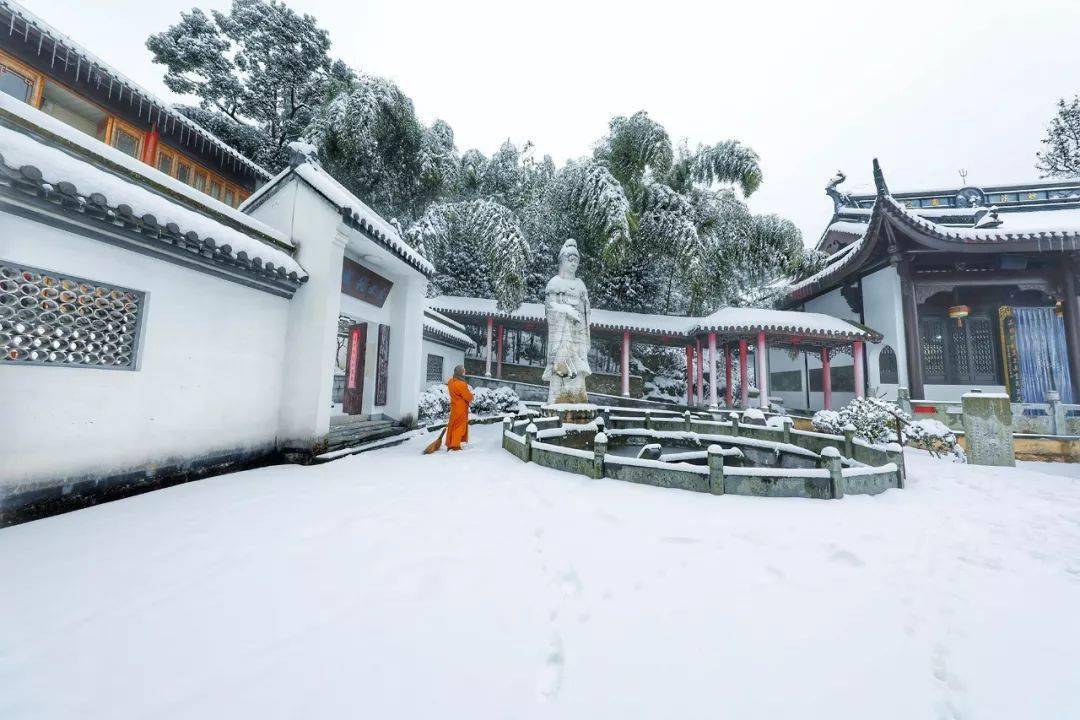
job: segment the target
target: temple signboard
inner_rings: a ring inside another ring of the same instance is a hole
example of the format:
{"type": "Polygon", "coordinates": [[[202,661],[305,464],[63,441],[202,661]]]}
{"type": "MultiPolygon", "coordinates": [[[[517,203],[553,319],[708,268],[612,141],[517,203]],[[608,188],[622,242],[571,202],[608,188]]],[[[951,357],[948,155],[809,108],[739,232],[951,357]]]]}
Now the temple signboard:
{"type": "Polygon", "coordinates": [[[341,291],[345,294],[378,307],[383,306],[393,285],[391,281],[354,261],[347,258],[343,259],[341,291]]]}

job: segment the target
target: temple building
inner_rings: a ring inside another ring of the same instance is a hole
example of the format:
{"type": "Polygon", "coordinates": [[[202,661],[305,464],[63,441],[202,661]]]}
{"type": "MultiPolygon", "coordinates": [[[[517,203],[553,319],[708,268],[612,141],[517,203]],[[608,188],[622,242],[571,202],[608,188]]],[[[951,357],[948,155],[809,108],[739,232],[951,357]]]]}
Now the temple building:
{"type": "Polygon", "coordinates": [[[145,90],[24,7],[9,0],[0,1],[0,91],[125,154],[229,206],[236,207],[270,177],[270,173],[163,100],[145,90]]]}
{"type": "MultiPolygon", "coordinates": [[[[1009,392],[1014,402],[1044,403],[1056,393],[1065,404],[1080,400],[1080,314],[1077,279],[1080,244],[1080,181],[947,189],[921,192],[891,193],[879,164],[874,162],[875,195],[846,195],[837,189],[841,176],[826,189],[834,202],[834,214],[816,247],[830,254],[823,270],[793,286],[780,303],[782,308],[827,313],[872,327],[883,335],[883,342],[867,352],[865,376],[872,393],[895,399],[898,387],[908,388],[913,399],[954,401],[971,388],[1009,392]]],[[[812,355],[791,358],[773,351],[770,361],[773,392],[781,391],[789,406],[820,408],[821,366],[812,355]]],[[[833,359],[832,388],[847,391],[855,374],[851,356],[833,359]]]]}

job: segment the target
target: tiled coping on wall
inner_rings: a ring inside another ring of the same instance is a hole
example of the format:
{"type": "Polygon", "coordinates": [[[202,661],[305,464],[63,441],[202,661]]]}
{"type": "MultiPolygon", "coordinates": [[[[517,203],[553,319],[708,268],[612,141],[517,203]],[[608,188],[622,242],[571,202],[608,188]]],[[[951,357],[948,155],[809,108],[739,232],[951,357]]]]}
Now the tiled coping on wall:
{"type": "MultiPolygon", "coordinates": [[[[599,479],[606,478],[715,494],[832,499],[848,494],[873,494],[904,486],[903,456],[899,445],[873,445],[848,436],[831,435],[793,430],[789,424],[773,427],[703,419],[686,413],[679,421],[685,428],[674,430],[633,427],[611,427],[602,417],[591,423],[575,425],[558,424],[556,418],[514,420],[506,417],[503,427],[503,448],[523,461],[599,479]],[[668,461],[628,457],[608,452],[623,446],[642,446],[657,441],[690,452],[668,453],[668,461]],[[753,467],[725,466],[724,458],[744,454],[749,457],[762,452],[774,454],[780,467],[753,467]],[[685,460],[700,459],[704,453],[707,465],[693,465],[685,460]]],[[[624,421],[612,419],[611,425],[623,425],[624,421]]]]}

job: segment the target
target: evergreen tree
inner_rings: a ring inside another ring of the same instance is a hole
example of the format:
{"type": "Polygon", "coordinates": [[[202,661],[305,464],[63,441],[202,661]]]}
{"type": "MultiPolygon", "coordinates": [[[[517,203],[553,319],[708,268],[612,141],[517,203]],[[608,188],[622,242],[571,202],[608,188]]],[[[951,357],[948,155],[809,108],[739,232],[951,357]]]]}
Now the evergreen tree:
{"type": "Polygon", "coordinates": [[[311,15],[299,15],[278,0],[234,0],[229,12],[211,11],[209,15],[197,8],[182,14],[179,22],[152,36],[145,42],[155,61],[168,67],[163,82],[174,92],[199,98],[201,110],[224,116],[236,124],[251,123],[263,133],[263,141],[255,150],[240,146],[254,160],[275,169],[287,161],[286,143],[299,138],[332,83],[346,80],[351,73],[343,63],[333,63],[329,58],[330,38],[311,15]]]}
{"type": "Polygon", "coordinates": [[[1045,149],[1037,154],[1036,168],[1043,173],[1042,177],[1074,177],[1080,174],[1080,96],[1075,96],[1068,104],[1064,99],[1059,99],[1057,112],[1048,126],[1046,136],[1041,141],[1045,149]]]}

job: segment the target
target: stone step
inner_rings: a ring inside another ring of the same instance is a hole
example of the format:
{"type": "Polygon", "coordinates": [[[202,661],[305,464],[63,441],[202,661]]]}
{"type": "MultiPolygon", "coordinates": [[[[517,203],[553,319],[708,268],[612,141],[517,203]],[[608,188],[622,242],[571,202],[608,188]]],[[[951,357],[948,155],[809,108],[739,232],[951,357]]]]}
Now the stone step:
{"type": "Polygon", "coordinates": [[[365,429],[345,434],[328,437],[327,451],[334,451],[347,447],[406,433],[406,428],[392,424],[390,426],[371,429],[365,429]]]}
{"type": "Polygon", "coordinates": [[[387,435],[380,439],[369,438],[360,443],[345,446],[334,450],[330,450],[314,458],[313,463],[318,464],[329,462],[346,457],[374,450],[400,445],[411,437],[410,432],[401,427],[398,432],[387,435]]]}

